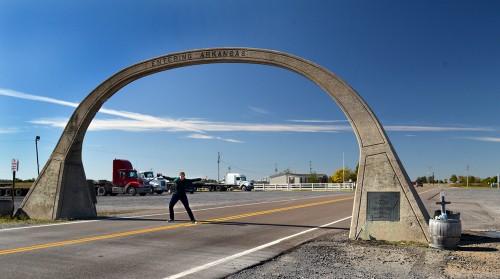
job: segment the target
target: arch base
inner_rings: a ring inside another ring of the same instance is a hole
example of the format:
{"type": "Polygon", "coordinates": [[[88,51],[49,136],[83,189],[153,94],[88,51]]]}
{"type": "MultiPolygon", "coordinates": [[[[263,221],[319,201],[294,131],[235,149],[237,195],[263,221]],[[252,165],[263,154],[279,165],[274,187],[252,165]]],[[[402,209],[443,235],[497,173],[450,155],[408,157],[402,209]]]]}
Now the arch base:
{"type": "Polygon", "coordinates": [[[350,232],[350,239],[398,241],[408,241],[428,243],[429,239],[428,224],[429,216],[418,194],[405,173],[401,171],[398,160],[384,152],[376,154],[361,156],[360,165],[358,172],[358,184],[356,190],[350,232]]]}
{"type": "Polygon", "coordinates": [[[89,218],[94,218],[97,216],[96,207],[96,199],[93,185],[87,184],[83,166],[81,163],[68,163],[57,159],[53,159],[47,163],[39,177],[34,183],[15,215],[22,215],[29,218],[49,220],[64,219],[89,218]]]}

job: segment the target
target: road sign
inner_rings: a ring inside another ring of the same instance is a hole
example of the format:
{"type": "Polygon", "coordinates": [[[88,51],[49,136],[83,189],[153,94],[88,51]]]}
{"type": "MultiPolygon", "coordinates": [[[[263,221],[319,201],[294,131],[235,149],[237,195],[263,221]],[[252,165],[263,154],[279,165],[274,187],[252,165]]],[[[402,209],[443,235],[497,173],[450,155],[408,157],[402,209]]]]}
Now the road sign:
{"type": "Polygon", "coordinates": [[[12,160],[11,168],[12,172],[14,172],[18,171],[19,167],[19,160],[13,159],[12,160]]]}

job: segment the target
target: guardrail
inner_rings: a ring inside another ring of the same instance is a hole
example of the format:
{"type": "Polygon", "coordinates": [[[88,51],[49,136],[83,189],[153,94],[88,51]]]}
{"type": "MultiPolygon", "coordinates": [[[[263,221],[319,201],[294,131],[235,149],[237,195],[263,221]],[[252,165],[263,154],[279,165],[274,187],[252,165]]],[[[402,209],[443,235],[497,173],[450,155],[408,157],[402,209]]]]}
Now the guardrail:
{"type": "Polygon", "coordinates": [[[355,188],[355,183],[300,183],[298,184],[254,184],[254,190],[259,191],[331,191],[346,190],[353,191],[355,188]]]}

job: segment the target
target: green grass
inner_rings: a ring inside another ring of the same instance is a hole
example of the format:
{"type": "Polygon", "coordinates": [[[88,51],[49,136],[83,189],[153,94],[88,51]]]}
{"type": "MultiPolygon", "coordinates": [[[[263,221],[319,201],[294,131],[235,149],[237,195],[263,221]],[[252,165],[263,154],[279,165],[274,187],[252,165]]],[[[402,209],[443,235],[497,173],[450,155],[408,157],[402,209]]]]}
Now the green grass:
{"type": "Polygon", "coordinates": [[[32,224],[41,224],[58,223],[70,221],[66,219],[54,220],[49,220],[35,219],[31,219],[21,216],[17,217],[3,216],[5,217],[0,217],[0,224],[7,224],[11,223],[15,224],[18,223],[31,225],[32,224]]]}

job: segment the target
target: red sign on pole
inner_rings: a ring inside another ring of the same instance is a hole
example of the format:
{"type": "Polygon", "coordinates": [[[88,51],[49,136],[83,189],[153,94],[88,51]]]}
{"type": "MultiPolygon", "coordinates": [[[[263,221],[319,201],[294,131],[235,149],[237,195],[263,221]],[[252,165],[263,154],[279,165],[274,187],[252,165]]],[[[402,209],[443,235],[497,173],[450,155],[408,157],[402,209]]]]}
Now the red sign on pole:
{"type": "Polygon", "coordinates": [[[18,171],[19,165],[19,161],[20,160],[12,159],[12,172],[14,172],[18,171]]]}

